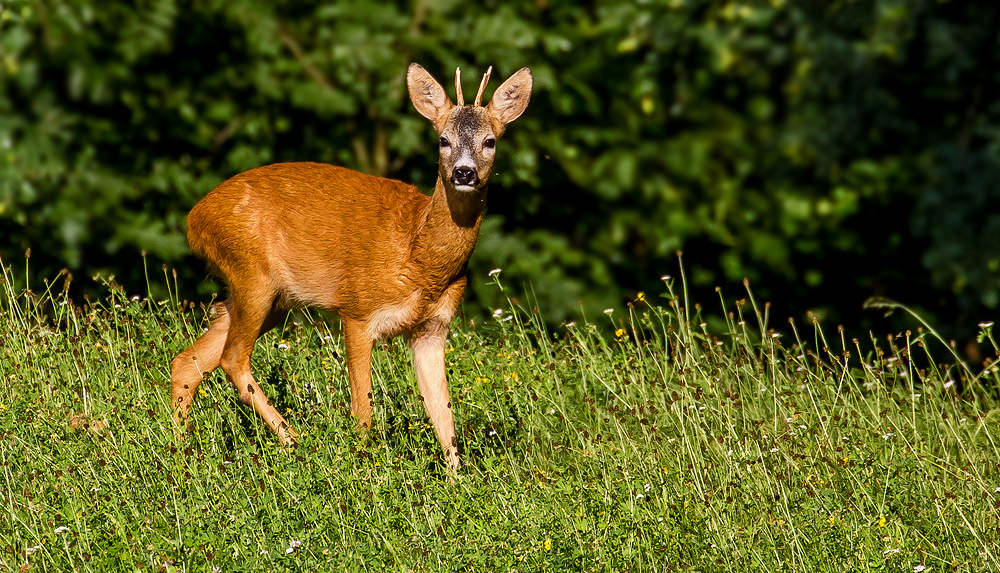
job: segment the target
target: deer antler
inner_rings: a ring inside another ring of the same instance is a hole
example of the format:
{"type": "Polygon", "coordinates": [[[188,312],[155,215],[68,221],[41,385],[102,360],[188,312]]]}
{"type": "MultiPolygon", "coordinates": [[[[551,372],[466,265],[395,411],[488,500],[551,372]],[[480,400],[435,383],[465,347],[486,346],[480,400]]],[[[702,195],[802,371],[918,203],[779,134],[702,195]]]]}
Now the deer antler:
{"type": "Polygon", "coordinates": [[[462,92],[461,79],[460,68],[456,67],[456,77],[455,82],[456,90],[457,106],[464,106],[464,97],[462,92]]]}
{"type": "Polygon", "coordinates": [[[491,65],[486,72],[483,77],[478,91],[474,102],[474,106],[480,106],[485,88],[488,82],[492,69],[491,65]]]}

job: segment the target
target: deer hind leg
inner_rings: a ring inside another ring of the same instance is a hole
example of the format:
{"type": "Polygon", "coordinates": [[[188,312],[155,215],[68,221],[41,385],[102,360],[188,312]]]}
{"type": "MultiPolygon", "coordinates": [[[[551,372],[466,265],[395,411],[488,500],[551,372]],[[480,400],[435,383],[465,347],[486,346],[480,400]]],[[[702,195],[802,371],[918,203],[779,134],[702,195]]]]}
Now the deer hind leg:
{"type": "Polygon", "coordinates": [[[271,405],[250,372],[251,354],[255,343],[259,336],[280,322],[287,313],[274,308],[274,296],[258,291],[234,296],[229,318],[230,322],[229,330],[221,356],[220,363],[230,382],[238,391],[242,402],[254,410],[277,436],[282,445],[291,445],[297,436],[289,427],[286,419],[271,405]]]}
{"type": "Polygon", "coordinates": [[[179,429],[183,431],[197,389],[206,374],[210,373],[219,367],[230,324],[230,313],[231,299],[212,305],[210,312],[213,316],[209,329],[191,345],[174,358],[171,364],[171,405],[174,409],[173,419],[179,429]]]}
{"type": "Polygon", "coordinates": [[[364,428],[370,428],[372,411],[371,378],[371,360],[374,341],[368,331],[366,323],[359,321],[342,318],[345,340],[345,349],[350,385],[352,414],[357,418],[358,425],[364,428]]]}
{"type": "Polygon", "coordinates": [[[457,470],[459,461],[453,414],[446,380],[445,349],[447,326],[440,324],[433,324],[416,330],[409,338],[409,343],[413,352],[413,360],[419,389],[422,395],[425,409],[433,425],[438,439],[442,446],[446,463],[451,471],[457,470]]]}

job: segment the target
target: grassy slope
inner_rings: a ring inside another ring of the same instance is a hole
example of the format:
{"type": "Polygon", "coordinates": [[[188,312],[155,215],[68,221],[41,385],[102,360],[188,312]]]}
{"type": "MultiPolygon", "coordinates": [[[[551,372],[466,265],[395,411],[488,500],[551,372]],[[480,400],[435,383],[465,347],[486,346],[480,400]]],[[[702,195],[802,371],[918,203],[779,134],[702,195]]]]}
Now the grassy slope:
{"type": "Polygon", "coordinates": [[[296,450],[283,450],[239,401],[219,372],[208,378],[194,407],[194,429],[185,440],[174,438],[168,406],[168,360],[202,330],[197,314],[170,303],[130,299],[111,286],[108,300],[77,309],[58,294],[14,295],[6,275],[0,301],[0,571],[141,570],[199,571],[450,570],[590,571],[735,570],[843,571],[1000,570],[999,403],[981,387],[997,387],[997,373],[987,371],[960,396],[945,383],[958,368],[917,370],[925,334],[859,344],[809,328],[808,342],[772,337],[750,301],[731,306],[726,336],[712,337],[668,293],[664,309],[640,300],[592,324],[570,325],[557,339],[517,308],[478,328],[455,327],[447,358],[465,465],[454,484],[443,477],[436,442],[424,416],[404,345],[396,340],[378,346],[375,359],[376,429],[367,441],[353,431],[339,335],[301,320],[261,339],[254,357],[258,380],[304,438],[296,450]]]}

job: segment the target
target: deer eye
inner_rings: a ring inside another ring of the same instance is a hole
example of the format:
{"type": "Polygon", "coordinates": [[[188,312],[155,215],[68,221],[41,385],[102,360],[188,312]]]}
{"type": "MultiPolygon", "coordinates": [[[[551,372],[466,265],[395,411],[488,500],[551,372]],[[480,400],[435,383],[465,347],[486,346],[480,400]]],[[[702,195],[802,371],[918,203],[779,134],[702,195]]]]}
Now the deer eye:
{"type": "Polygon", "coordinates": [[[487,138],[483,143],[483,147],[491,149],[496,147],[495,146],[496,140],[493,138],[487,138]]]}
{"type": "Polygon", "coordinates": [[[444,137],[440,137],[439,141],[440,147],[444,148],[446,147],[450,147],[450,143],[448,139],[444,137]]]}

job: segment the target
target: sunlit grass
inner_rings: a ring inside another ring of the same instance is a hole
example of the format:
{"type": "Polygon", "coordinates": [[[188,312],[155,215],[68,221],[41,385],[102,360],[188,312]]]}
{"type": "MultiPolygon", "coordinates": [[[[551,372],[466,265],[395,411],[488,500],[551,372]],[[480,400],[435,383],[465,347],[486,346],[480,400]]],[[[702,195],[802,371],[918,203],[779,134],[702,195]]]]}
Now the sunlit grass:
{"type": "Polygon", "coordinates": [[[464,463],[458,479],[450,483],[438,459],[439,447],[421,407],[405,345],[395,340],[378,345],[374,365],[375,429],[368,439],[356,433],[351,419],[341,337],[336,328],[303,314],[259,341],[254,357],[256,377],[303,438],[295,450],[283,449],[217,372],[205,382],[193,410],[194,427],[186,438],[177,438],[170,424],[168,362],[205,327],[202,311],[180,303],[139,297],[108,284],[108,299],[84,304],[66,299],[62,281],[17,292],[8,268],[0,297],[0,504],[0,571],[240,571],[419,570],[616,571],[710,570],[773,571],[979,571],[1000,569],[1000,483],[996,368],[936,364],[929,348],[941,344],[925,328],[882,339],[824,332],[819,324],[768,326],[765,308],[746,291],[738,301],[720,297],[713,321],[685,302],[682,283],[666,276],[662,298],[645,292],[629,305],[549,332],[529,306],[510,303],[482,325],[455,324],[446,356],[464,463]]]}

